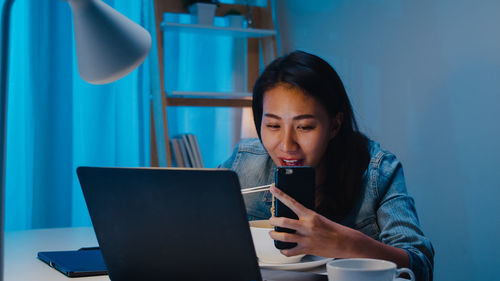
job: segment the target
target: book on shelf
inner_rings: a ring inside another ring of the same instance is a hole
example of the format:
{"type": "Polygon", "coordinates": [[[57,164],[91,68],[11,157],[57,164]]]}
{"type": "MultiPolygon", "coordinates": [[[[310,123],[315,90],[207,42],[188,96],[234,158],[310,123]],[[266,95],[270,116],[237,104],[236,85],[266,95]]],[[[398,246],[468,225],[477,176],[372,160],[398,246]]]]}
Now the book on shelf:
{"type": "Polygon", "coordinates": [[[203,163],[200,150],[199,148],[199,144],[195,135],[193,134],[189,134],[188,137],[193,153],[194,158],[196,165],[196,167],[201,168],[203,168],[203,163]]]}
{"type": "Polygon", "coordinates": [[[171,144],[172,154],[174,162],[177,167],[182,167],[203,168],[203,163],[199,146],[196,136],[193,134],[181,134],[175,136],[171,138],[171,144]]]}
{"type": "Polygon", "coordinates": [[[173,151],[172,156],[173,154],[174,165],[178,167],[186,167],[184,157],[181,151],[181,144],[179,139],[173,139],[171,140],[172,146],[171,146],[173,151]]]}
{"type": "Polygon", "coordinates": [[[197,164],[192,147],[189,141],[188,134],[183,134],[182,137],[183,140],[185,145],[185,149],[186,149],[190,164],[189,168],[190,167],[196,168],[197,166],[197,164]]]}
{"type": "Polygon", "coordinates": [[[182,138],[177,139],[177,141],[179,143],[180,151],[181,149],[181,154],[183,165],[183,167],[191,167],[191,164],[186,150],[186,146],[182,138]]]}

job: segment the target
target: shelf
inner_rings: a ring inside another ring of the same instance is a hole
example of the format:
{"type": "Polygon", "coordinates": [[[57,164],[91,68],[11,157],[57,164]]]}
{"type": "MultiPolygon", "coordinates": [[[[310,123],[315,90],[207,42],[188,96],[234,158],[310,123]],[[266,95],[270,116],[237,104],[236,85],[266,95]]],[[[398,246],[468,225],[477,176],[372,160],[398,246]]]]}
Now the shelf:
{"type": "Polygon", "coordinates": [[[274,30],[263,29],[245,28],[221,27],[217,26],[194,24],[187,24],[167,22],[161,22],[161,29],[164,31],[171,31],[191,33],[200,34],[205,34],[218,35],[229,36],[239,38],[256,38],[267,37],[276,35],[276,31],[274,30]]]}
{"type": "Polygon", "coordinates": [[[251,107],[252,103],[251,97],[243,98],[203,98],[199,97],[193,98],[178,97],[166,96],[166,102],[167,106],[183,106],[206,107],[251,107]]]}
{"type": "Polygon", "coordinates": [[[185,91],[173,91],[172,94],[167,94],[167,98],[195,98],[216,99],[251,99],[253,93],[245,92],[205,92],[185,91]]]}

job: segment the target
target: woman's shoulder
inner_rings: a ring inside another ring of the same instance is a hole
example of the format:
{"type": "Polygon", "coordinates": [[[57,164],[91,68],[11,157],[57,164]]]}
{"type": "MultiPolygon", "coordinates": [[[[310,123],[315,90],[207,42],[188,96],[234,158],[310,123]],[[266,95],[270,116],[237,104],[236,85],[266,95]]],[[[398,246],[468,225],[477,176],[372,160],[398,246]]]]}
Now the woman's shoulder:
{"type": "Polygon", "coordinates": [[[261,142],[258,138],[247,138],[241,140],[236,147],[236,151],[245,153],[243,152],[258,154],[267,155],[267,152],[261,142]]]}
{"type": "MultiPolygon", "coordinates": [[[[383,148],[380,143],[377,142],[373,140],[369,140],[368,144],[370,153],[370,166],[372,166],[375,168],[379,168],[383,166],[392,166],[392,164],[399,164],[399,161],[395,155],[395,154],[383,148]]],[[[390,167],[385,167],[388,168],[390,167]]]]}
{"type": "Polygon", "coordinates": [[[384,197],[390,190],[395,189],[394,191],[406,193],[406,190],[403,171],[401,163],[395,155],[395,154],[383,148],[380,143],[371,140],[369,141],[370,157],[371,157],[368,169],[369,182],[370,182],[369,186],[375,187],[375,191],[378,198],[384,197]]]}
{"type": "Polygon", "coordinates": [[[231,157],[218,167],[231,169],[237,173],[242,187],[249,187],[267,184],[272,182],[274,167],[275,167],[273,162],[262,145],[259,139],[254,138],[252,139],[242,139],[235,148],[231,157]]]}
{"type": "Polygon", "coordinates": [[[220,167],[225,168],[229,168],[235,170],[244,169],[241,167],[250,165],[255,167],[264,164],[268,162],[270,158],[267,152],[258,138],[250,138],[246,139],[243,139],[236,145],[230,158],[223,163],[220,167]]]}

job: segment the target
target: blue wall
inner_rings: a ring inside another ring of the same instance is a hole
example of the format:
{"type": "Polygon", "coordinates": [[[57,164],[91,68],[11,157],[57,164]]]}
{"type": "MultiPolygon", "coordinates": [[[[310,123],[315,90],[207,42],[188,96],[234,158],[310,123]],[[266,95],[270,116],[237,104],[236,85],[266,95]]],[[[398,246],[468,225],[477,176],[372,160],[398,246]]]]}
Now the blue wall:
{"type": "Polygon", "coordinates": [[[500,1],[446,0],[421,1],[336,1],[277,1],[277,15],[284,52],[299,49],[312,52],[328,60],[341,74],[362,127],[367,134],[395,153],[403,162],[409,193],[414,196],[424,232],[432,239],[436,250],[435,267],[435,280],[500,280],[500,276],[495,270],[500,264],[500,223],[498,201],[500,194],[500,166],[498,162],[500,155],[500,126],[497,120],[500,104],[500,1]]]}

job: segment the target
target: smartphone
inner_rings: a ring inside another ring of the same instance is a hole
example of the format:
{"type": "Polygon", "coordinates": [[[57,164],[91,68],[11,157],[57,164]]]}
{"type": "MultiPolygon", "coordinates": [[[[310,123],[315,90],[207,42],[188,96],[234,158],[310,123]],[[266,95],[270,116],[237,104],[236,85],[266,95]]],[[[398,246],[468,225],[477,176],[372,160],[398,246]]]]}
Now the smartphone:
{"type": "MultiPolygon", "coordinates": [[[[286,194],[293,198],[307,208],[314,210],[315,204],[315,177],[314,168],[307,166],[289,166],[285,167],[277,167],[274,175],[275,185],[286,194]]],[[[285,217],[293,219],[298,219],[298,217],[292,210],[275,198],[275,217],[285,217]]],[[[278,249],[287,249],[295,247],[297,243],[284,242],[275,240],[275,247],[278,249]]],[[[282,232],[294,233],[296,231],[287,228],[275,227],[275,231],[282,232]]]]}

